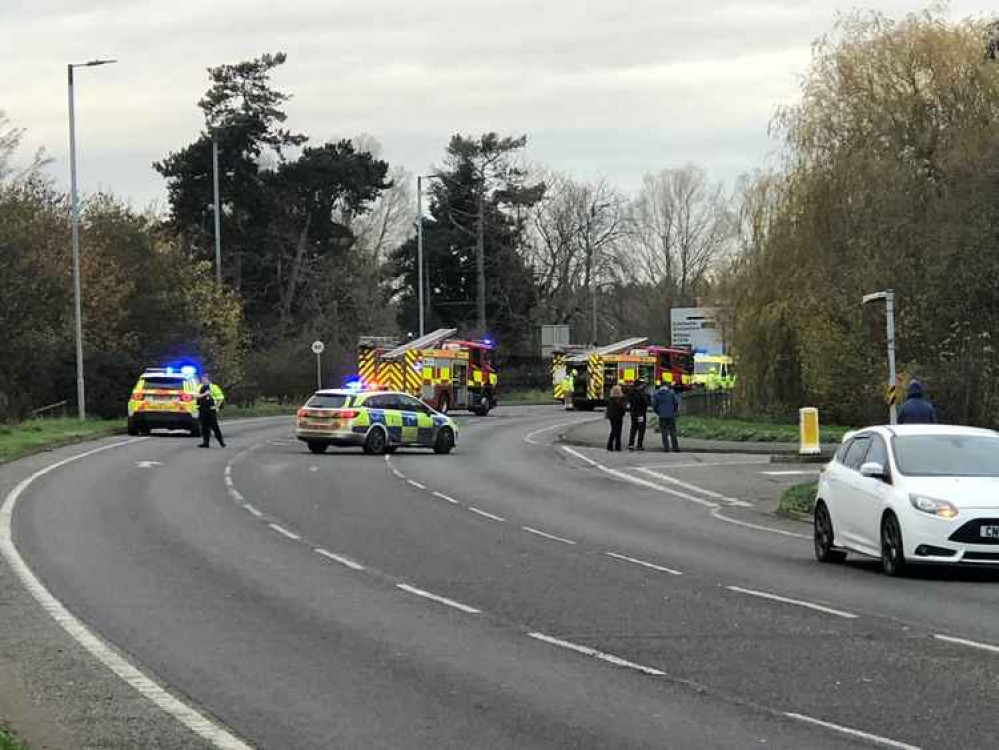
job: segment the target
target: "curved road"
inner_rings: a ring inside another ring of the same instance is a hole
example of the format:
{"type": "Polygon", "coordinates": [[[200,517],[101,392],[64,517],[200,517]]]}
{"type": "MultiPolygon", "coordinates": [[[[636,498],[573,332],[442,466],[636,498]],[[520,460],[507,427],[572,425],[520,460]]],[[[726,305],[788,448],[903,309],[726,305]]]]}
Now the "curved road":
{"type": "Polygon", "coordinates": [[[930,571],[902,581],[885,579],[870,562],[823,567],[813,561],[807,526],[776,520],[759,511],[781,482],[801,481],[751,457],[607,452],[552,444],[562,422],[584,419],[553,408],[501,408],[487,419],[468,420],[454,455],[402,451],[386,460],[347,450],[314,457],[292,438],[288,419],[229,425],[230,448],[201,451],[187,438],[156,437],[128,442],[53,471],[29,485],[12,519],[17,549],[52,594],[87,625],[178,695],[259,748],[686,748],[995,747],[999,721],[992,710],[999,666],[999,580],[992,574],[930,571]]]}

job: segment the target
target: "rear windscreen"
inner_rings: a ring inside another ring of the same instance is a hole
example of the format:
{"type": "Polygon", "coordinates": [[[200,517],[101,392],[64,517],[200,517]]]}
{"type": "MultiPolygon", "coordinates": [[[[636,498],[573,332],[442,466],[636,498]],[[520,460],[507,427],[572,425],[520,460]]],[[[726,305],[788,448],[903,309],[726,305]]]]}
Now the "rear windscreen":
{"type": "Polygon", "coordinates": [[[315,394],[308,402],[306,406],[313,408],[329,409],[338,408],[342,408],[348,404],[350,397],[346,395],[334,394],[315,394]]]}
{"type": "Polygon", "coordinates": [[[144,388],[149,389],[170,389],[183,390],[184,386],[184,379],[166,376],[151,376],[144,379],[144,388]]]}

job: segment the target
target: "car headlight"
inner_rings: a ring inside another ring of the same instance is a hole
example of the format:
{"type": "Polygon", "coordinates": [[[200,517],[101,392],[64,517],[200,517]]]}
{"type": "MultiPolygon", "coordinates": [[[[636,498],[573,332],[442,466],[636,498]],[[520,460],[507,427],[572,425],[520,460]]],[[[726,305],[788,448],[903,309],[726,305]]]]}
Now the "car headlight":
{"type": "Polygon", "coordinates": [[[951,503],[947,501],[916,494],[910,494],[909,499],[913,507],[922,512],[944,518],[949,519],[956,517],[959,511],[957,507],[951,503]]]}

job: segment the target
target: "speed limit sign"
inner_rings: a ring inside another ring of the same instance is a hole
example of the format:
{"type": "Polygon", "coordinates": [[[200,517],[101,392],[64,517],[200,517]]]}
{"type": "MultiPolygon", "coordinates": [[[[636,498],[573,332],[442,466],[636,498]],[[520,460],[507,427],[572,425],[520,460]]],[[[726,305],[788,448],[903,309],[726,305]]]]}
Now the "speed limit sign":
{"type": "Polygon", "coordinates": [[[311,344],[311,349],[314,354],[319,355],[324,352],[324,342],[317,340],[311,344]]]}

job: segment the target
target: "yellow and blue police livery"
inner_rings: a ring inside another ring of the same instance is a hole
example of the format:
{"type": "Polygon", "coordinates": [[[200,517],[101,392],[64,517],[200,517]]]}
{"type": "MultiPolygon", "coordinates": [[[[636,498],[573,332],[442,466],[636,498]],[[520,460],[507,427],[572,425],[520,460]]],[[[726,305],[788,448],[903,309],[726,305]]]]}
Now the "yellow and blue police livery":
{"type": "Polygon", "coordinates": [[[196,399],[198,387],[197,372],[193,366],[150,368],[144,371],[133,388],[127,405],[128,420],[127,427],[129,435],[149,434],[153,428],[188,430],[192,436],[200,436],[196,399]]]}
{"type": "Polygon", "coordinates": [[[365,453],[376,455],[393,452],[400,447],[427,447],[440,454],[450,453],[457,441],[457,425],[451,418],[437,411],[422,401],[402,391],[343,389],[319,389],[297,413],[296,438],[306,443],[313,453],[324,453],[329,446],[361,446],[365,453]]]}

